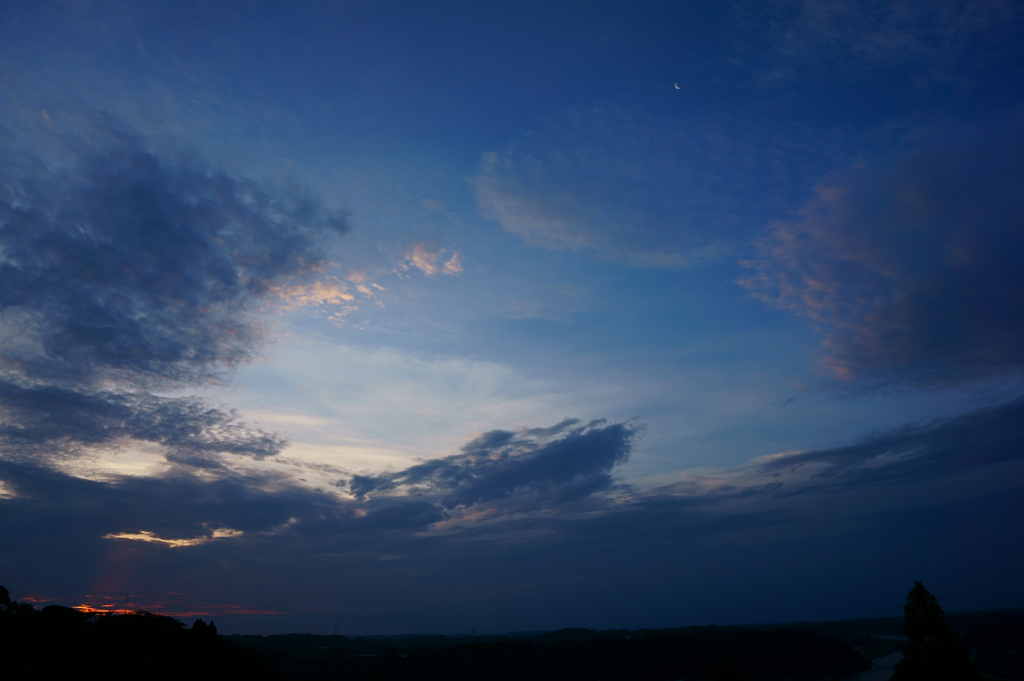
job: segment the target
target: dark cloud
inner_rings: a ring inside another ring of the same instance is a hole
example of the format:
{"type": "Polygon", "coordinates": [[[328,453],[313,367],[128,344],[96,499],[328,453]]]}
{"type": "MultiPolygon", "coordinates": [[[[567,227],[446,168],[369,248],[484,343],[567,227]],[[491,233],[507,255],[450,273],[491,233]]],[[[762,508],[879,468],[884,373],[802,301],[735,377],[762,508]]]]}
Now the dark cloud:
{"type": "Polygon", "coordinates": [[[806,491],[823,487],[842,488],[869,486],[883,483],[906,482],[960,474],[968,470],[988,465],[1024,459],[1024,397],[1012,402],[949,418],[936,420],[926,424],[912,424],[891,432],[876,434],[855,445],[773,457],[757,464],[759,473],[777,475],[785,471],[795,472],[805,466],[814,471],[809,480],[793,491],[791,484],[783,492],[806,491]]]}
{"type": "Polygon", "coordinates": [[[1024,257],[1024,137],[1018,133],[1019,120],[994,124],[992,133],[930,143],[894,161],[858,168],[820,187],[816,198],[806,205],[797,220],[777,223],[760,245],[760,258],[751,264],[757,273],[743,282],[760,298],[809,318],[825,332],[825,364],[839,376],[881,384],[943,385],[1022,370],[1024,364],[1024,257]]]}
{"type": "Polygon", "coordinates": [[[162,382],[190,384],[207,380],[250,359],[263,333],[257,319],[250,314],[277,283],[318,268],[326,257],[325,233],[345,231],[345,222],[326,213],[313,198],[299,191],[270,191],[256,183],[208,168],[199,162],[157,156],[140,136],[107,128],[103,148],[94,149],[72,167],[39,169],[24,162],[1,169],[0,211],[0,307],[8,338],[17,335],[19,342],[5,344],[6,369],[28,380],[80,384],[111,380],[147,387],[162,382]]]}
{"type": "Polygon", "coordinates": [[[16,533],[8,522],[5,536],[34,534],[40,527],[38,523],[66,524],[70,526],[66,533],[81,537],[75,541],[91,545],[111,533],[150,531],[162,538],[183,538],[208,537],[215,528],[230,528],[248,533],[267,532],[287,523],[291,518],[315,518],[333,505],[322,495],[291,487],[270,476],[235,474],[215,477],[180,470],[166,476],[124,476],[105,481],[83,479],[40,466],[0,461],[0,474],[17,496],[5,501],[10,519],[22,517],[24,527],[16,533]]]}
{"type": "Polygon", "coordinates": [[[578,419],[568,419],[553,427],[514,432],[497,430],[486,433],[465,445],[460,454],[429,461],[398,472],[366,476],[355,475],[347,485],[357,499],[396,492],[433,499],[446,509],[511,498],[529,498],[535,505],[539,496],[551,503],[576,500],[609,488],[614,483],[610,472],[616,464],[625,461],[639,432],[638,426],[629,424],[607,424],[603,419],[581,425],[578,419]]]}
{"type": "Polygon", "coordinates": [[[197,398],[166,398],[143,393],[90,392],[46,385],[28,387],[0,381],[0,403],[5,407],[0,422],[0,441],[3,445],[6,458],[45,460],[74,454],[77,447],[133,440],[162,445],[173,460],[184,462],[210,461],[215,454],[228,453],[261,459],[278,453],[285,443],[281,437],[249,428],[236,420],[234,413],[212,408],[197,398]]]}
{"type": "MultiPolygon", "coordinates": [[[[86,396],[70,391],[62,395],[21,394],[24,403],[35,399],[68,414],[47,433],[44,425],[6,434],[8,446],[60,450],[65,440],[99,442],[109,446],[124,438],[160,443],[167,449],[170,462],[185,463],[157,476],[106,475],[102,480],[83,479],[48,465],[56,454],[0,460],[0,506],[4,537],[20,537],[29,545],[68,534],[70,544],[101,552],[113,542],[145,543],[166,548],[174,541],[220,541],[229,553],[265,541],[304,544],[310,551],[333,551],[338,541],[349,548],[383,532],[401,543],[441,522],[468,516],[484,502],[504,501],[506,505],[487,509],[498,524],[528,512],[551,512],[572,502],[581,502],[612,485],[611,469],[627,457],[639,429],[634,425],[566,420],[551,428],[487,433],[467,444],[460,455],[426,462],[394,474],[355,477],[352,484],[359,496],[353,500],[302,487],[281,474],[243,470],[220,464],[213,454],[227,452],[258,456],[276,451],[281,443],[269,436],[264,451],[255,450],[253,433],[243,428],[241,436],[233,437],[230,415],[208,409],[198,401],[183,399],[169,408],[171,416],[165,424],[163,400],[126,402],[125,395],[86,396]],[[216,536],[217,529],[229,529],[233,534],[216,536]],[[195,421],[188,424],[181,414],[189,414],[195,421]],[[108,538],[125,533],[135,538],[108,538]]],[[[589,509],[601,510],[605,504],[596,496],[589,509]]]]}
{"type": "Polygon", "coordinates": [[[298,189],[270,188],[213,168],[186,153],[161,151],[151,141],[106,116],[61,121],[62,129],[43,111],[45,159],[34,152],[13,132],[0,136],[0,438],[5,458],[58,457],[76,453],[83,446],[134,440],[161,445],[174,463],[216,467],[216,454],[229,453],[261,458],[277,453],[284,442],[279,437],[245,427],[232,414],[211,408],[196,399],[162,397],[151,394],[223,380],[234,368],[253,358],[265,333],[258,314],[268,296],[291,280],[314,272],[325,263],[331,234],[344,234],[345,220],[326,211],[313,196],[298,189]]]}
{"type": "MultiPolygon", "coordinates": [[[[1024,555],[1007,537],[1019,532],[1021,520],[1020,468],[1024,399],[977,412],[871,437],[856,445],[758,461],[740,470],[720,472],[728,484],[666,487],[647,491],[621,486],[614,495],[594,494],[570,504],[540,493],[532,498],[531,513],[492,502],[535,484],[555,488],[573,475],[540,466],[512,476],[518,482],[488,482],[476,494],[464,479],[503,477],[481,461],[491,454],[497,462],[519,442],[527,456],[558,443],[579,455],[588,430],[596,434],[592,449],[623,441],[624,428],[569,422],[540,433],[495,431],[468,443],[463,453],[393,473],[359,501],[296,487],[273,475],[179,470],[169,475],[94,481],[27,464],[0,463],[0,475],[15,496],[0,500],[0,527],[6,542],[0,566],[15,593],[28,586],[52,593],[146,592],[157,604],[167,590],[185,592],[185,603],[206,602],[231,629],[246,626],[223,603],[240,602],[250,609],[292,612],[291,618],[250,617],[250,627],[278,632],[339,629],[349,632],[393,632],[467,626],[521,628],[587,624],[594,626],[667,626],[894,613],[913,579],[929,579],[953,602],[1006,604],[1024,594],[1012,578],[1024,555]],[[105,536],[146,531],[160,539],[207,539],[189,546],[105,536]],[[812,613],[792,600],[797,592],[819,604],[812,613]],[[980,471],[983,484],[970,491],[960,481],[980,471]],[[73,573],[55,568],[71,554],[79,567],[73,573]],[[431,493],[410,494],[413,480],[431,493]],[[452,511],[445,507],[458,499],[470,505],[452,511]],[[481,521],[481,510],[497,511],[481,521]]],[[[581,470],[605,470],[593,462],[581,470]]],[[[615,457],[591,453],[596,461],[615,457]]]]}
{"type": "Polygon", "coordinates": [[[739,1],[732,2],[739,24],[748,31],[758,33],[748,41],[758,46],[765,40],[769,47],[770,77],[794,77],[802,70],[827,71],[832,74],[862,70],[866,67],[917,66],[931,78],[946,81],[957,76],[953,67],[973,62],[988,62],[1005,54],[1013,42],[1024,15],[1019,4],[1002,0],[937,0],[926,4],[908,0],[785,0],[769,3],[739,1]]]}

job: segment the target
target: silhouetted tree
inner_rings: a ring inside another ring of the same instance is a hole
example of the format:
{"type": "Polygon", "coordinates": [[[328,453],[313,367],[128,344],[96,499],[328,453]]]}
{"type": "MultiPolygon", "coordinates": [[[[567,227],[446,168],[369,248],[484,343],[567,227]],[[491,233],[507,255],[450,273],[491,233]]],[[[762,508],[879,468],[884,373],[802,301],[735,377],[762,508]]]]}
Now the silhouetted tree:
{"type": "Polygon", "coordinates": [[[921,582],[917,582],[907,595],[904,610],[906,623],[903,632],[908,639],[908,645],[904,652],[904,657],[895,667],[891,681],[968,681],[981,678],[970,662],[966,648],[954,638],[949,626],[945,621],[945,615],[934,596],[924,588],[921,582]]]}
{"type": "Polygon", "coordinates": [[[191,631],[194,635],[204,637],[215,638],[217,635],[217,629],[212,619],[208,625],[200,618],[195,621],[192,626],[191,631]]]}
{"type": "MultiPolygon", "coordinates": [[[[20,615],[25,616],[29,613],[34,613],[33,607],[29,604],[21,604],[11,600],[8,590],[4,587],[0,585],[0,617],[10,618],[20,615]]],[[[2,620],[7,622],[7,619],[2,620]]]]}

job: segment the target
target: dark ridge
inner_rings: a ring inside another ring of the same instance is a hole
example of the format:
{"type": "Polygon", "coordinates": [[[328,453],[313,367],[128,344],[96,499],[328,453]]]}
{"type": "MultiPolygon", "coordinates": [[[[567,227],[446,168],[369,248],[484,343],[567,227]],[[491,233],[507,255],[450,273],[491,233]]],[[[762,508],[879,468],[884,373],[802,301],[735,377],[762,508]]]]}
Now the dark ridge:
{"type": "MultiPolygon", "coordinates": [[[[872,660],[905,648],[904,617],[884,617],[821,622],[804,622],[739,626],[695,626],[666,629],[606,630],[571,628],[546,632],[512,632],[500,635],[416,635],[347,637],[298,634],[268,636],[238,635],[226,637],[239,645],[257,650],[283,677],[290,679],[318,678],[355,680],[380,678],[395,679],[558,679],[696,679],[726,678],[732,672],[764,680],[814,678],[814,674],[827,674],[837,680],[869,668],[872,660]],[[802,655],[810,666],[802,667],[793,659],[802,655]],[[729,671],[726,659],[739,666],[729,671]]],[[[983,672],[1000,678],[1024,681],[1024,639],[1024,608],[952,613],[946,616],[954,634],[970,648],[973,662],[983,672]]]]}
{"type": "Polygon", "coordinates": [[[304,635],[228,637],[240,645],[253,648],[286,679],[320,678],[358,681],[374,679],[432,681],[549,679],[623,681],[730,678],[722,675],[735,672],[742,678],[805,680],[818,679],[824,674],[840,680],[870,668],[870,661],[843,641],[808,630],[757,631],[735,627],[693,627],[677,630],[618,632],[614,635],[587,629],[570,629],[526,637],[499,636],[463,638],[438,636],[379,639],[304,635]]]}
{"type": "Polygon", "coordinates": [[[177,619],[144,611],[122,614],[92,614],[58,605],[50,605],[37,612],[32,605],[11,601],[6,588],[0,587],[0,657],[3,661],[3,677],[9,679],[78,679],[91,670],[105,679],[122,680],[146,678],[159,681],[244,679],[273,681],[281,678],[253,651],[236,645],[218,634],[214,623],[196,620],[190,629],[177,619]]]}

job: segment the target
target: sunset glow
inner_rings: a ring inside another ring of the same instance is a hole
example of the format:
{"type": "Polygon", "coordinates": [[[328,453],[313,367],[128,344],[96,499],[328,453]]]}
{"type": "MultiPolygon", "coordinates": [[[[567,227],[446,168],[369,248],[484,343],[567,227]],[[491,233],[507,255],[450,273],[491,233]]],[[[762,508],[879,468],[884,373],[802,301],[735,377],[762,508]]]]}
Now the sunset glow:
{"type": "Polygon", "coordinates": [[[215,539],[242,536],[242,531],[219,528],[212,531],[209,536],[184,539],[168,539],[157,537],[153,532],[143,531],[132,533],[121,533],[104,535],[103,539],[121,539],[164,544],[170,547],[195,546],[215,539]]]}

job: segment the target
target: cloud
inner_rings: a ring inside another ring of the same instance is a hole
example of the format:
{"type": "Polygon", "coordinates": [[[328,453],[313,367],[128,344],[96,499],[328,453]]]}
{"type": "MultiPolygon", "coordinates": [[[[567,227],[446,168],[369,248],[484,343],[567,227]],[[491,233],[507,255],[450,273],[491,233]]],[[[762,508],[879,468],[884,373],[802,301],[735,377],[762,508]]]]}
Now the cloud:
{"type": "Polygon", "coordinates": [[[591,301],[590,291],[584,287],[572,284],[564,284],[556,286],[547,286],[539,288],[532,292],[520,290],[518,297],[501,310],[503,315],[513,319],[545,319],[555,321],[565,321],[573,314],[583,311],[591,301]]]}
{"type": "Polygon", "coordinates": [[[130,132],[108,129],[109,146],[93,150],[70,169],[43,170],[13,156],[0,168],[0,249],[0,308],[7,337],[24,340],[4,345],[5,368],[27,380],[93,384],[108,379],[145,387],[161,381],[187,385],[205,381],[250,359],[263,333],[251,312],[282,280],[313,271],[324,263],[327,233],[345,233],[345,221],[324,211],[313,197],[298,190],[271,192],[256,183],[193,163],[159,156],[147,148],[145,140],[130,132]]]}
{"type": "Polygon", "coordinates": [[[0,435],[4,458],[58,460],[90,447],[136,441],[159,445],[175,464],[210,468],[224,452],[261,459],[279,452],[283,439],[243,425],[233,414],[207,406],[199,400],[155,395],[221,381],[254,357],[265,335],[260,313],[279,291],[292,291],[293,302],[324,294],[324,285],[299,285],[323,267],[332,236],[347,232],[344,216],[333,214],[302,189],[271,188],[214,168],[183,152],[161,151],[149,140],[109,117],[100,116],[51,132],[47,156],[36,156],[20,137],[4,137],[0,165],[0,435]]]}
{"type": "MultiPolygon", "coordinates": [[[[336,277],[329,278],[309,283],[281,287],[277,292],[287,306],[292,308],[329,305],[336,306],[342,306],[354,300],[355,296],[348,292],[348,285],[336,277]]],[[[360,284],[356,288],[361,292],[365,292],[366,287],[360,284]]]]}
{"type": "Polygon", "coordinates": [[[1024,443],[1024,397],[1008,403],[949,418],[936,420],[925,424],[909,424],[893,431],[874,435],[857,444],[835,448],[770,456],[752,462],[753,469],[760,474],[780,476],[787,471],[794,474],[804,468],[808,472],[800,490],[841,487],[846,488],[907,482],[953,475],[975,468],[1023,459],[1024,452],[1019,444],[1024,443]]]}
{"type": "Polygon", "coordinates": [[[171,547],[194,546],[216,539],[240,536],[240,531],[224,528],[217,528],[212,531],[210,537],[197,537],[185,539],[166,539],[158,537],[153,533],[148,531],[115,533],[104,535],[103,539],[122,539],[127,540],[159,543],[171,547]]]}
{"type": "Polygon", "coordinates": [[[463,271],[460,255],[459,253],[454,253],[445,263],[442,269],[442,273],[451,275],[459,273],[463,271]]]}
{"type": "Polygon", "coordinates": [[[286,525],[292,517],[314,517],[322,511],[321,495],[290,487],[282,479],[251,473],[216,471],[209,475],[204,471],[178,469],[164,476],[122,476],[100,481],[83,479],[30,463],[1,461],[0,473],[15,491],[6,512],[23,514],[26,522],[24,529],[14,532],[10,523],[5,523],[6,536],[29,534],[40,529],[39,523],[68,523],[70,533],[78,536],[74,543],[91,544],[112,535],[150,533],[159,538],[185,539],[226,537],[225,530],[234,537],[269,531],[286,525]]]}
{"type": "Polygon", "coordinates": [[[223,551],[225,556],[251,552],[266,557],[269,547],[289,545],[323,552],[340,540],[362,552],[388,534],[400,544],[454,519],[465,520],[485,514],[500,521],[526,513],[553,511],[608,490],[612,485],[611,468],[625,460],[639,431],[638,426],[567,419],[552,427],[485,433],[463,446],[461,454],[416,465],[398,473],[351,478],[357,499],[296,486],[289,477],[242,468],[174,468],[161,476],[111,476],[102,480],[83,479],[32,461],[0,460],[0,479],[10,494],[0,499],[0,531],[12,553],[24,559],[68,551],[91,557],[131,545],[134,550],[223,551]]]}
{"type": "Polygon", "coordinates": [[[463,446],[461,454],[433,460],[393,473],[352,477],[347,486],[357,499],[397,494],[431,500],[447,510],[491,501],[526,498],[534,506],[540,498],[550,502],[575,500],[609,488],[614,483],[610,473],[614,466],[626,460],[639,433],[638,426],[594,421],[582,426],[578,419],[567,419],[553,427],[545,429],[529,429],[517,432],[496,430],[484,434],[463,446]]]}
{"type": "MultiPolygon", "coordinates": [[[[95,440],[109,445],[121,437],[160,442],[170,450],[167,458],[178,465],[157,476],[106,475],[102,480],[86,479],[60,471],[51,461],[58,455],[0,458],[0,476],[5,490],[3,512],[26,516],[26,529],[33,524],[27,517],[56,519],[71,513],[83,544],[100,539],[155,543],[177,548],[195,546],[217,539],[238,541],[281,533],[327,538],[341,533],[356,536],[373,531],[422,531],[451,520],[470,518],[483,512],[500,521],[521,513],[549,512],[612,489],[612,468],[626,460],[641,429],[635,424],[582,423],[570,418],[552,427],[486,433],[464,445],[460,454],[424,462],[395,473],[356,475],[338,484],[353,493],[354,497],[301,487],[284,473],[227,465],[219,459],[195,463],[210,451],[253,455],[251,437],[244,428],[236,439],[225,415],[204,408],[197,400],[180,400],[188,403],[197,422],[190,428],[182,427],[179,404],[167,420],[146,413],[137,405],[126,405],[118,416],[134,421],[128,425],[78,412],[75,424],[40,435],[38,446],[60,450],[68,433],[78,444],[88,438],[83,422],[94,421],[95,440]],[[210,431],[228,430],[220,441],[210,442],[210,431]]],[[[280,440],[266,442],[270,455],[280,447],[280,440]]],[[[107,396],[104,407],[122,396],[107,396]]]]}
{"type": "Polygon", "coordinates": [[[836,69],[850,68],[849,57],[855,57],[858,66],[921,63],[936,77],[948,79],[950,63],[967,57],[975,61],[991,58],[1001,45],[1010,44],[1024,18],[1024,12],[1018,3],[1006,0],[938,0],[924,4],[911,0],[786,0],[772,3],[733,3],[741,21],[771,41],[774,56],[773,73],[780,76],[796,60],[805,67],[836,69]]]}
{"type": "Polygon", "coordinates": [[[756,273],[742,281],[760,299],[808,318],[824,332],[825,366],[840,377],[887,385],[902,383],[939,386],[1020,371],[1024,364],[1024,271],[1019,265],[1024,254],[1024,204],[1020,199],[1024,178],[1024,139],[1013,125],[996,125],[992,133],[929,143],[898,158],[857,168],[823,183],[795,220],[775,223],[759,246],[759,259],[747,263],[756,273]]]}
{"type": "Polygon", "coordinates": [[[46,385],[25,386],[0,381],[0,441],[3,445],[4,459],[55,461],[77,454],[82,448],[103,445],[116,446],[130,440],[161,445],[170,461],[205,467],[215,465],[218,454],[231,454],[250,457],[257,460],[276,455],[286,443],[282,437],[251,428],[238,421],[234,413],[210,407],[197,398],[168,398],[141,392],[90,391],[46,385]]]}
{"type": "MultiPolygon", "coordinates": [[[[989,487],[1015,483],[1013,474],[987,472],[1024,460],[1024,397],[1014,401],[950,418],[874,434],[850,446],[760,457],[734,469],[683,471],[680,481],[656,487],[634,486],[615,480],[614,469],[626,461],[643,429],[636,424],[566,419],[550,427],[487,431],[465,444],[457,455],[428,460],[394,472],[353,476],[337,484],[352,496],[303,488],[283,474],[212,463],[177,466],[158,476],[110,475],[101,480],[85,480],[39,464],[40,459],[0,460],[0,476],[5,492],[0,508],[5,530],[13,537],[69,522],[77,546],[115,540],[185,549],[216,543],[224,548],[299,542],[318,552],[343,536],[351,547],[365,544],[373,533],[390,532],[390,554],[402,553],[416,537],[462,537],[487,542],[545,542],[552,531],[568,542],[634,542],[640,533],[654,541],[665,531],[678,538],[710,538],[752,528],[810,523],[823,497],[956,479],[963,488],[971,475],[987,476],[989,487]],[[11,531],[16,518],[23,528],[11,531]]],[[[98,440],[108,443],[121,436],[159,442],[180,456],[202,458],[208,451],[248,453],[253,443],[245,431],[234,446],[225,415],[204,410],[198,401],[188,402],[197,423],[190,431],[181,427],[178,404],[171,419],[161,419],[158,400],[148,415],[137,404],[123,410],[132,420],[128,425],[77,410],[82,422],[91,421],[98,440]],[[211,423],[229,431],[220,441],[209,441],[211,423]]],[[[60,447],[64,431],[84,442],[85,427],[58,424],[41,444],[60,447]]],[[[122,396],[108,396],[100,404],[107,408],[122,396]]]]}
{"type": "MultiPolygon", "coordinates": [[[[1024,398],[967,414],[872,435],[853,445],[756,459],[735,469],[692,471],[678,483],[648,489],[616,482],[612,476],[638,434],[634,425],[567,420],[550,427],[484,433],[464,445],[459,453],[390,473],[352,478],[353,498],[296,487],[286,477],[239,470],[177,470],[165,476],[85,480],[27,463],[0,462],[0,477],[13,494],[0,500],[0,532],[6,541],[0,564],[10,585],[26,584],[50,593],[185,592],[179,611],[243,601],[249,610],[283,612],[328,610],[351,630],[418,629],[418,612],[436,619],[439,598],[456,619],[470,617],[476,606],[497,614],[493,626],[506,627],[516,611],[550,623],[553,608],[573,607],[588,622],[606,610],[645,626],[779,619],[807,613],[770,597],[847,586],[827,599],[821,618],[840,616],[867,597],[865,616],[896,607],[874,593],[883,585],[895,604],[915,576],[954,585],[983,565],[1002,599],[1023,555],[1004,541],[1020,530],[1024,398]],[[71,572],[54,568],[73,554],[82,568],[71,572]],[[680,609],[699,607],[695,620],[679,620],[680,609]],[[392,624],[375,619],[384,598],[392,624]],[[388,601],[399,584],[404,597],[388,601]],[[251,584],[276,584],[254,592],[251,584]]],[[[280,632],[311,625],[291,620],[268,625],[280,632]]]]}
{"type": "Polygon", "coordinates": [[[570,110],[544,119],[535,129],[515,138],[504,149],[483,155],[479,172],[472,180],[480,213],[531,245],[551,250],[571,251],[636,267],[653,268],[684,267],[723,257],[746,230],[780,209],[788,195],[804,182],[805,171],[844,156],[834,134],[829,138],[790,123],[770,127],[759,121],[734,119],[728,122],[655,115],[612,105],[570,110]]]}
{"type": "Polygon", "coordinates": [[[417,244],[411,251],[406,254],[406,261],[413,265],[426,275],[433,276],[440,274],[454,275],[463,271],[459,252],[454,253],[447,261],[443,262],[444,249],[431,253],[424,244],[417,244]]]}

